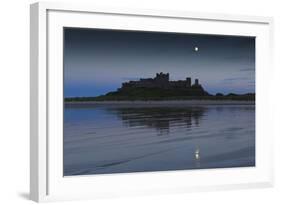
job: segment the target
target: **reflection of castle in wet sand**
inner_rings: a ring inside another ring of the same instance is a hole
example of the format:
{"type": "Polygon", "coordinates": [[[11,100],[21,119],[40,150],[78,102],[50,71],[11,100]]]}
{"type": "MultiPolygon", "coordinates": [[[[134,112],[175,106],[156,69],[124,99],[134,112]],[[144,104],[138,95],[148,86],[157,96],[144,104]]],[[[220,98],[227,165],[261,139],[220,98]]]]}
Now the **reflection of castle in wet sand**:
{"type": "Polygon", "coordinates": [[[164,134],[168,134],[170,129],[175,126],[179,126],[184,127],[189,129],[193,126],[199,126],[200,120],[207,108],[199,107],[173,108],[161,107],[152,107],[150,108],[111,108],[112,111],[116,112],[117,116],[121,118],[125,126],[133,127],[144,126],[150,128],[154,128],[158,131],[160,135],[164,134]]]}

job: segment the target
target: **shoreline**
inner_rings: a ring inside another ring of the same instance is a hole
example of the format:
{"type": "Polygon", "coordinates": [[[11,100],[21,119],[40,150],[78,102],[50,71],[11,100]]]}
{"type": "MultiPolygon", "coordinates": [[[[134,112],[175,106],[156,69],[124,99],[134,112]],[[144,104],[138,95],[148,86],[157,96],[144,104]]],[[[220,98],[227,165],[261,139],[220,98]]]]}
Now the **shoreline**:
{"type": "Polygon", "coordinates": [[[183,105],[189,105],[193,106],[202,105],[255,105],[255,101],[237,100],[168,100],[160,101],[151,100],[147,101],[80,101],[64,102],[65,105],[116,105],[135,105],[140,106],[138,105],[145,106],[149,106],[153,105],[158,106],[166,106],[164,105],[170,106],[174,105],[178,106],[183,105]]]}

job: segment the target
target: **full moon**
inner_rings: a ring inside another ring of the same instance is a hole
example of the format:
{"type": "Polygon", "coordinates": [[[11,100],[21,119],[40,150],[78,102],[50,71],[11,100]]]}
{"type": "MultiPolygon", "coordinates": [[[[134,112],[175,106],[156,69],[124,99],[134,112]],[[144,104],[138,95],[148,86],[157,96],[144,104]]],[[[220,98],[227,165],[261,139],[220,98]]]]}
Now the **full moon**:
{"type": "Polygon", "coordinates": [[[200,50],[199,49],[196,45],[196,47],[194,47],[194,51],[196,52],[200,50]]]}

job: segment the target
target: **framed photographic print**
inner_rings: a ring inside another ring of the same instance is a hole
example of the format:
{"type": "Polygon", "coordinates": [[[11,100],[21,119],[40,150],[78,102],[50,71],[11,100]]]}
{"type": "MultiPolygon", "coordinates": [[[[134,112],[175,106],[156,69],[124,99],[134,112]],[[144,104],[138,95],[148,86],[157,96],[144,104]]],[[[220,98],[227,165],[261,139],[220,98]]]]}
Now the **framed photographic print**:
{"type": "Polygon", "coordinates": [[[197,13],[178,11],[164,11],[112,8],[97,8],[93,5],[50,3],[36,3],[31,6],[31,169],[30,196],[32,200],[43,201],[122,196],[149,194],[272,186],[273,181],[272,154],[271,114],[267,108],[271,106],[266,94],[270,91],[272,47],[272,19],[268,17],[260,17],[197,13]]]}

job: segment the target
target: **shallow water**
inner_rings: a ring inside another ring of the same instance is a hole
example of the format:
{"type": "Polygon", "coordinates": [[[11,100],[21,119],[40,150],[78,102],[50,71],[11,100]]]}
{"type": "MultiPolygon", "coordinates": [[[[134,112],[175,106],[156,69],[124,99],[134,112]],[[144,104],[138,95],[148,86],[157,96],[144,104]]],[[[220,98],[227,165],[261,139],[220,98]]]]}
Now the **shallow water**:
{"type": "Polygon", "coordinates": [[[148,171],[159,171],[193,169],[237,167],[255,166],[255,105],[247,105],[171,106],[158,106],[147,107],[124,105],[77,105],[73,106],[65,106],[64,117],[64,176],[115,173],[139,172],[148,171]]]}

